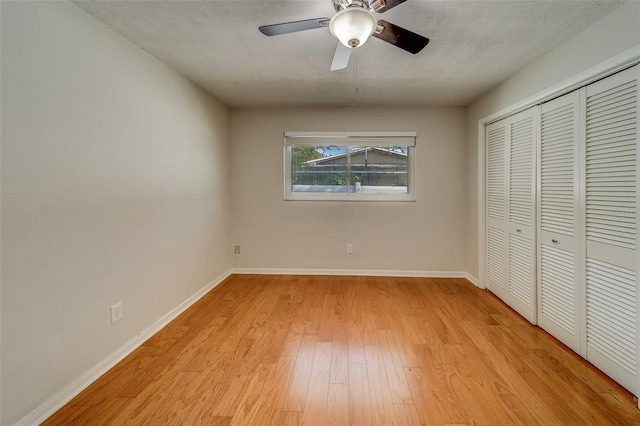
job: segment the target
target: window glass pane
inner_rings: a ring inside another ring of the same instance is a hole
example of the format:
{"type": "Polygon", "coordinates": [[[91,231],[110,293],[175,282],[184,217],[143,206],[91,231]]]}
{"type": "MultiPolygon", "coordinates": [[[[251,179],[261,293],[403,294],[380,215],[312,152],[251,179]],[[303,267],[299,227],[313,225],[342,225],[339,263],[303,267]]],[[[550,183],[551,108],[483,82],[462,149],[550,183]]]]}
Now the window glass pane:
{"type": "Polygon", "coordinates": [[[293,146],[291,157],[291,180],[293,193],[346,193],[348,186],[348,147],[322,146],[313,147],[305,146],[293,146]]]}
{"type": "Polygon", "coordinates": [[[357,147],[352,149],[351,156],[351,183],[353,192],[367,194],[408,194],[408,146],[376,146],[374,147],[357,147]]]}
{"type": "Polygon", "coordinates": [[[392,137],[394,135],[370,136],[370,145],[364,144],[362,139],[352,140],[348,137],[336,137],[320,134],[317,138],[303,137],[289,136],[285,135],[285,200],[342,200],[365,201],[415,201],[415,192],[413,187],[415,139],[392,137]],[[347,145],[340,142],[348,139],[354,145],[347,145]]]}
{"type": "Polygon", "coordinates": [[[357,194],[408,194],[408,146],[381,146],[359,147],[313,146],[292,146],[291,167],[291,191],[295,193],[344,193],[349,192],[357,194]]]}

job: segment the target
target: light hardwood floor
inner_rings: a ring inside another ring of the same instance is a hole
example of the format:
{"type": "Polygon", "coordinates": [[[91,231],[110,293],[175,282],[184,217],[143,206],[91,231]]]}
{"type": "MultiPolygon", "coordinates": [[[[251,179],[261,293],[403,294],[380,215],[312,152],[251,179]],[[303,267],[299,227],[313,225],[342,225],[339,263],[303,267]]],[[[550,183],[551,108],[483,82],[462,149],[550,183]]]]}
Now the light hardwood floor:
{"type": "Polygon", "coordinates": [[[166,327],[47,420],[45,425],[166,425],[272,425],[332,424],[337,425],[390,425],[394,424],[577,425],[640,424],[640,414],[631,395],[539,328],[530,325],[488,292],[460,279],[317,276],[273,276],[233,275],[166,327]]]}

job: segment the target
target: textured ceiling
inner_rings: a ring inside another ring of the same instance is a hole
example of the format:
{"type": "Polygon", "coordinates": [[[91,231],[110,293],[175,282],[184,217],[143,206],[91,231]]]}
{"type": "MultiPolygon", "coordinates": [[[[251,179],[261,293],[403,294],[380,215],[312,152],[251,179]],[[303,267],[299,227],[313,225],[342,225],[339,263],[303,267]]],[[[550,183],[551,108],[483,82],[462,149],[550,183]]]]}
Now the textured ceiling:
{"type": "Polygon", "coordinates": [[[353,52],[348,69],[338,71],[328,71],[337,40],[324,28],[267,38],[258,31],[258,26],[296,20],[333,16],[334,10],[331,0],[249,1],[245,0],[187,1],[136,1],[74,1],[77,5],[194,82],[228,106],[267,106],[350,105],[356,95],[357,105],[466,105],[512,74],[611,12],[625,2],[616,0],[594,1],[505,0],[501,1],[409,0],[378,17],[428,37],[432,41],[420,54],[413,55],[374,38],[353,52]]]}

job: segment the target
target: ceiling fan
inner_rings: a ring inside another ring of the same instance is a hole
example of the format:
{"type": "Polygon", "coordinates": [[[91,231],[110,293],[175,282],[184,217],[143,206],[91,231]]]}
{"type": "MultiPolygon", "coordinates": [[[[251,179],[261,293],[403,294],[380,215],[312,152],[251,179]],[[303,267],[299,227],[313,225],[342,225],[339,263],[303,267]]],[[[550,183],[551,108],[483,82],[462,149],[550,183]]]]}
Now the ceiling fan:
{"type": "Polygon", "coordinates": [[[352,49],[362,46],[370,36],[378,38],[413,54],[418,53],[429,43],[429,39],[413,32],[383,20],[378,20],[373,13],[383,13],[407,0],[331,0],[337,13],[331,18],[326,17],[262,26],[258,28],[264,35],[272,36],[319,28],[328,27],[333,36],[338,40],[330,70],[339,70],[347,67],[352,49]]]}

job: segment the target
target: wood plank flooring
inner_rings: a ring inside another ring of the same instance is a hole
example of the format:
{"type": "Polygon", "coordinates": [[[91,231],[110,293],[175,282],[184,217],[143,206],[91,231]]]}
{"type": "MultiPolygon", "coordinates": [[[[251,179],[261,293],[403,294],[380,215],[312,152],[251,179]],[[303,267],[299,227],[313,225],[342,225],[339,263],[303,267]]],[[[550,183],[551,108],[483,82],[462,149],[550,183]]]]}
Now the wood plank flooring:
{"type": "Polygon", "coordinates": [[[474,424],[493,425],[621,425],[640,424],[640,415],[632,396],[618,385],[540,329],[529,324],[488,292],[460,279],[318,276],[276,276],[232,275],[46,421],[45,425],[414,425],[474,424]]]}

